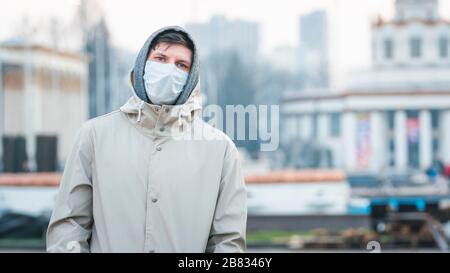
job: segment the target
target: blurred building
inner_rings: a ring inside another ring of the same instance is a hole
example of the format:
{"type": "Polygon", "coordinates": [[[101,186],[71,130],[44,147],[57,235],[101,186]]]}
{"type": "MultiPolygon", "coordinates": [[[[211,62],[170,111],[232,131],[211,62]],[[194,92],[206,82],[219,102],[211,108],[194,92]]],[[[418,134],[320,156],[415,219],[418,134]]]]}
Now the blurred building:
{"type": "Polygon", "coordinates": [[[301,65],[303,65],[303,63],[299,61],[299,51],[298,47],[280,46],[273,49],[266,57],[271,66],[276,69],[282,71],[287,71],[293,73],[298,73],[301,65]]]}
{"type": "Polygon", "coordinates": [[[89,117],[91,118],[105,114],[112,110],[111,105],[111,48],[109,38],[109,33],[105,21],[101,19],[97,24],[93,25],[88,31],[85,49],[86,54],[90,57],[89,68],[89,117]]]}
{"type": "Polygon", "coordinates": [[[378,19],[372,26],[372,40],[373,64],[371,69],[354,73],[344,89],[331,91],[294,93],[284,96],[282,108],[284,116],[285,138],[307,143],[311,142],[331,152],[331,165],[349,170],[370,170],[376,172],[389,167],[394,167],[398,170],[428,168],[436,159],[450,165],[450,57],[449,53],[450,23],[439,16],[438,0],[396,0],[396,16],[391,20],[378,19]]]}
{"type": "Polygon", "coordinates": [[[117,109],[125,103],[132,95],[131,89],[129,87],[128,83],[128,79],[130,71],[134,65],[135,58],[135,54],[123,49],[112,47],[111,50],[111,61],[110,72],[111,76],[110,99],[110,107],[109,112],[117,109]]]}
{"type": "Polygon", "coordinates": [[[67,157],[74,142],[77,130],[88,117],[88,100],[87,96],[88,74],[88,58],[82,54],[60,51],[22,41],[4,43],[0,45],[0,135],[2,139],[0,154],[2,159],[1,170],[7,172],[17,172],[33,170],[42,171],[57,171],[67,157]]]}
{"type": "Polygon", "coordinates": [[[328,44],[328,23],[326,11],[320,10],[301,16],[300,19],[300,37],[298,53],[296,60],[299,62],[301,72],[306,75],[305,85],[316,88],[323,88],[328,86],[329,82],[329,69],[328,67],[329,63],[328,44]]]}
{"type": "MultiPolygon", "coordinates": [[[[111,44],[108,26],[103,18],[100,14],[90,20],[93,22],[84,22],[88,19],[79,19],[86,25],[83,30],[84,44],[84,48],[81,49],[89,58],[89,117],[92,118],[105,114],[118,109],[132,94],[129,89],[127,79],[129,73],[134,64],[135,54],[123,49],[118,48],[111,44]]],[[[87,6],[85,9],[91,10],[87,6]]],[[[83,1],[86,4],[91,3],[83,1]]]]}
{"type": "Polygon", "coordinates": [[[239,20],[230,21],[223,16],[213,16],[208,23],[190,23],[186,25],[186,28],[194,38],[199,49],[200,58],[206,58],[212,54],[219,54],[223,52],[236,51],[242,61],[248,63],[254,61],[258,54],[259,50],[259,27],[258,23],[239,20]]]}
{"type": "Polygon", "coordinates": [[[221,82],[226,75],[226,69],[231,65],[239,65],[248,66],[253,64],[257,61],[257,57],[259,53],[259,24],[255,22],[244,21],[240,20],[227,20],[224,16],[218,15],[212,17],[207,23],[190,23],[186,24],[186,28],[195,40],[198,48],[202,64],[201,68],[201,83],[204,91],[202,94],[204,103],[210,104],[211,103],[220,104],[218,81],[221,82]],[[239,61],[239,64],[233,63],[229,63],[239,61]]]}

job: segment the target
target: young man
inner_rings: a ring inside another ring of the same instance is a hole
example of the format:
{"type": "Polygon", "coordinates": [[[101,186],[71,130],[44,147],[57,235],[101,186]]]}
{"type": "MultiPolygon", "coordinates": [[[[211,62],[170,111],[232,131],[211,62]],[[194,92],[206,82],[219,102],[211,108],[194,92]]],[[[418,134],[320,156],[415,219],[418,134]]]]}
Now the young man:
{"type": "Polygon", "coordinates": [[[226,135],[201,120],[201,109],[198,54],[192,38],[181,27],[166,27],[155,32],[147,40],[139,53],[129,79],[133,95],[119,110],[87,121],[80,129],[73,149],[66,163],[59,192],[47,232],[47,252],[79,251],[84,252],[241,252],[245,251],[246,211],[246,192],[237,149],[226,135]],[[183,137],[201,129],[204,138],[194,140],[183,137]]]}

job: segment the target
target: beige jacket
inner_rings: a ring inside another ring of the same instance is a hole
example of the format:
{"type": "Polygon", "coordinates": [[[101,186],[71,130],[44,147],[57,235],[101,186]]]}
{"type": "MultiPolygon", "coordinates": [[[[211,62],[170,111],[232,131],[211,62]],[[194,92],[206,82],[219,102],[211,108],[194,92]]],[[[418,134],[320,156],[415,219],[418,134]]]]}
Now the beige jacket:
{"type": "Polygon", "coordinates": [[[79,130],[76,142],[66,163],[58,195],[47,233],[47,252],[79,251],[84,252],[243,252],[245,248],[246,218],[246,191],[238,151],[230,139],[222,132],[201,121],[201,104],[199,83],[184,105],[159,106],[146,103],[137,97],[129,80],[133,96],[117,111],[86,121],[79,130]],[[200,131],[201,137],[191,137],[200,131]]]}

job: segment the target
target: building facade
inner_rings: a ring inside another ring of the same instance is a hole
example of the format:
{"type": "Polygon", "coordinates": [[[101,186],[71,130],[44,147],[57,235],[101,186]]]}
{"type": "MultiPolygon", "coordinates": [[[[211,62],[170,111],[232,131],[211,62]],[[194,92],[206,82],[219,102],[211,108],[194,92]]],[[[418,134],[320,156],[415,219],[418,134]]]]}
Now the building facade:
{"type": "Polygon", "coordinates": [[[105,114],[113,110],[111,106],[111,47],[109,39],[109,32],[104,20],[101,20],[92,27],[88,33],[85,49],[86,54],[89,56],[89,81],[88,85],[89,95],[89,117],[92,118],[105,114]]]}
{"type": "Polygon", "coordinates": [[[186,25],[186,29],[192,34],[198,46],[201,58],[206,58],[212,54],[219,54],[225,52],[234,51],[238,54],[239,58],[245,62],[253,62],[258,55],[259,49],[259,27],[258,23],[238,20],[227,20],[224,16],[216,15],[211,18],[208,23],[190,23],[186,25]]]}
{"type": "Polygon", "coordinates": [[[282,109],[284,117],[284,129],[285,139],[296,139],[300,141],[311,140],[332,153],[332,167],[353,171],[359,170],[376,172],[388,168],[400,170],[413,169],[427,169],[436,159],[450,165],[450,57],[449,53],[450,23],[439,16],[437,0],[397,0],[395,17],[388,21],[379,18],[372,26],[372,67],[368,70],[354,73],[343,89],[318,92],[309,92],[286,94],[283,99],[282,109]]]}
{"type": "Polygon", "coordinates": [[[228,64],[223,62],[233,61],[238,60],[240,65],[251,66],[258,60],[260,40],[259,39],[259,24],[255,22],[238,20],[229,20],[225,17],[221,15],[216,15],[211,17],[209,21],[204,23],[190,23],[186,24],[186,29],[195,39],[202,65],[201,68],[201,84],[204,91],[202,94],[204,103],[211,104],[220,104],[220,95],[218,83],[225,74],[222,68],[226,68],[228,64]]]}
{"type": "Polygon", "coordinates": [[[32,171],[55,171],[59,169],[67,157],[74,142],[78,128],[88,117],[88,60],[85,55],[60,51],[45,47],[24,42],[4,43],[0,46],[0,134],[2,141],[0,152],[2,171],[9,172],[32,171]]]}

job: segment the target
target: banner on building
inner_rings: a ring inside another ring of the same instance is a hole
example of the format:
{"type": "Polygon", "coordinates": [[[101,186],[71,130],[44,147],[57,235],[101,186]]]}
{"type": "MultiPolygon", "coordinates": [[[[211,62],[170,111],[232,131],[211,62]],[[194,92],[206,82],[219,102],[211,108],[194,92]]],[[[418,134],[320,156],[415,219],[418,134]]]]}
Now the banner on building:
{"type": "Polygon", "coordinates": [[[370,120],[368,114],[357,114],[357,124],[356,129],[357,135],[356,139],[357,143],[356,142],[357,156],[357,167],[361,169],[366,169],[369,167],[370,161],[372,155],[372,151],[370,131],[370,120]]]}

